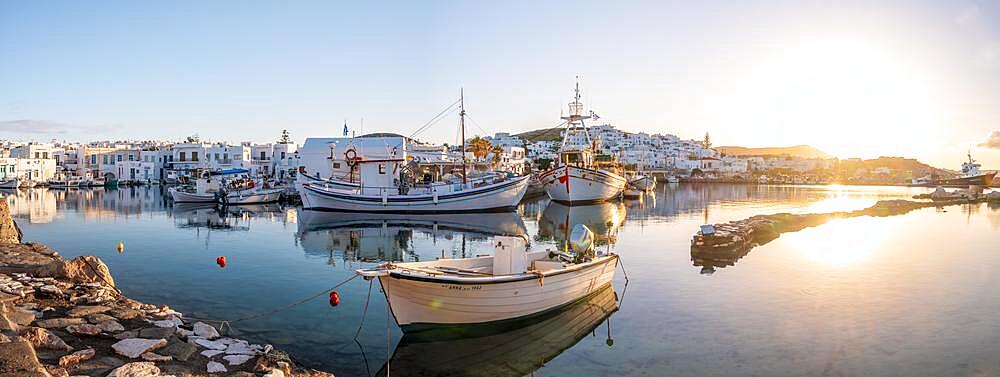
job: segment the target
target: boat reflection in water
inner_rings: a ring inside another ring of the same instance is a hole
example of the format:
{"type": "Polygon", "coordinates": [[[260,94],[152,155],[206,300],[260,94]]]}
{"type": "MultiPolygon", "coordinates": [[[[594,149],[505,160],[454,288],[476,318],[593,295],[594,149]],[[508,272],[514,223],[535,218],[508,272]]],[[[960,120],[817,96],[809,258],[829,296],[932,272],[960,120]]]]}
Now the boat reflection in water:
{"type": "Polygon", "coordinates": [[[522,218],[513,212],[446,214],[398,214],[339,212],[301,210],[298,216],[298,240],[307,253],[324,254],[341,251],[346,259],[354,261],[403,261],[409,253],[412,259],[419,260],[419,256],[410,252],[415,230],[433,236],[452,240],[457,234],[474,239],[484,239],[496,235],[518,236],[527,234],[522,218]]]}
{"type": "Polygon", "coordinates": [[[524,376],[532,373],[588,335],[594,334],[597,327],[607,320],[608,329],[605,342],[610,348],[613,344],[609,317],[618,310],[618,297],[610,283],[587,297],[572,304],[539,316],[535,316],[525,323],[510,323],[490,329],[478,329],[479,333],[475,336],[457,337],[453,334],[468,334],[468,331],[428,331],[403,335],[387,365],[374,375],[414,376],[524,376]]]}
{"type": "Polygon", "coordinates": [[[569,206],[555,202],[550,202],[543,212],[539,224],[538,240],[554,240],[562,250],[570,232],[576,224],[583,224],[593,232],[596,245],[607,245],[614,244],[617,240],[618,229],[624,224],[626,216],[626,206],[620,202],[606,202],[597,204],[578,206],[569,206]]]}
{"type": "Polygon", "coordinates": [[[171,209],[171,215],[173,218],[175,227],[184,229],[189,228],[196,229],[205,228],[209,230],[236,231],[247,231],[250,229],[249,224],[249,219],[241,214],[237,213],[236,214],[218,207],[213,203],[175,203],[171,209]]]}

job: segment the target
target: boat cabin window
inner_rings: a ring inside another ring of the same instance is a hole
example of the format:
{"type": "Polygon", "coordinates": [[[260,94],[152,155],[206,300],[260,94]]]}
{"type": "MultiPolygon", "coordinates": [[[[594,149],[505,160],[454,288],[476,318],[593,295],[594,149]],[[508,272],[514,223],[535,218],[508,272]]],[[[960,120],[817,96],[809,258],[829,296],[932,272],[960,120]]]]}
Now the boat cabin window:
{"type": "Polygon", "coordinates": [[[333,168],[335,169],[339,169],[341,168],[341,164],[338,162],[334,162],[333,164],[333,168]]]}
{"type": "Polygon", "coordinates": [[[378,166],[379,170],[379,174],[386,174],[385,164],[380,163],[378,166]]]}
{"type": "Polygon", "coordinates": [[[583,162],[583,157],[581,153],[564,153],[562,159],[563,162],[567,164],[578,164],[582,162],[583,162]]]}

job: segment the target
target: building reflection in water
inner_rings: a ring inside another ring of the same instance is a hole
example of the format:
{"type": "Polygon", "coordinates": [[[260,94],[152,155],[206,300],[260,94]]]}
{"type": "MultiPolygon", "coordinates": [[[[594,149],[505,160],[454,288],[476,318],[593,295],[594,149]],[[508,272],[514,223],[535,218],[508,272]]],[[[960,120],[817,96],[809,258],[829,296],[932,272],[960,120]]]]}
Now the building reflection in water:
{"type": "Polygon", "coordinates": [[[12,216],[17,220],[26,220],[30,223],[49,223],[53,221],[57,212],[57,199],[54,194],[43,189],[33,189],[29,190],[19,189],[0,189],[0,197],[8,203],[12,216]]]}
{"type": "Polygon", "coordinates": [[[619,309],[618,297],[612,286],[607,285],[590,296],[564,308],[522,321],[491,328],[477,328],[478,336],[455,338],[449,335],[455,332],[445,330],[425,333],[405,334],[397,345],[388,365],[384,365],[376,375],[413,376],[520,376],[531,375],[551,360],[589,335],[598,336],[597,327],[606,323],[607,331],[601,331],[605,347],[613,347],[614,342],[610,316],[619,309]]]}

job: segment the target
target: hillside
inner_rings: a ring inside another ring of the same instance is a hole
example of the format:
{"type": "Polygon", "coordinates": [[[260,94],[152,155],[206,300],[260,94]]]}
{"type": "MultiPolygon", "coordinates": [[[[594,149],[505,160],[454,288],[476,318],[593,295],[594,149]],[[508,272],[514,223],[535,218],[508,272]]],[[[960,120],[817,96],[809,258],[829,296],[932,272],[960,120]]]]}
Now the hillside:
{"type": "Polygon", "coordinates": [[[529,131],[515,135],[529,142],[546,141],[561,141],[561,132],[565,127],[555,127],[552,128],[529,131]]]}
{"type": "Polygon", "coordinates": [[[883,156],[875,159],[861,160],[856,159],[840,160],[840,169],[847,171],[853,171],[859,169],[873,170],[882,167],[887,168],[893,171],[907,171],[912,172],[915,177],[930,174],[941,176],[950,176],[956,173],[953,171],[934,167],[911,158],[897,157],[887,157],[883,156]]]}
{"type": "Polygon", "coordinates": [[[770,147],[754,148],[734,146],[728,146],[716,147],[715,149],[724,154],[738,156],[748,155],[757,156],[774,156],[785,155],[804,158],[832,158],[833,156],[813,147],[806,145],[797,145],[799,146],[781,147],[770,147]]]}

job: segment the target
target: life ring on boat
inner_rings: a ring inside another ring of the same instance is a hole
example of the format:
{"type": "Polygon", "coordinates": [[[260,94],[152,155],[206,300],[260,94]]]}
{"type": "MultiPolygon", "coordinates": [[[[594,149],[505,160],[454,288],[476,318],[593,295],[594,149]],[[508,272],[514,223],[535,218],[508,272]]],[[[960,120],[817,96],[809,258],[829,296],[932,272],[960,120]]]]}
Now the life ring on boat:
{"type": "Polygon", "coordinates": [[[344,156],[345,154],[345,159],[347,162],[349,166],[353,166],[357,164],[360,159],[357,155],[356,149],[352,148],[345,151],[344,156]]]}

